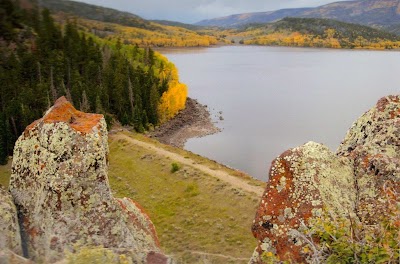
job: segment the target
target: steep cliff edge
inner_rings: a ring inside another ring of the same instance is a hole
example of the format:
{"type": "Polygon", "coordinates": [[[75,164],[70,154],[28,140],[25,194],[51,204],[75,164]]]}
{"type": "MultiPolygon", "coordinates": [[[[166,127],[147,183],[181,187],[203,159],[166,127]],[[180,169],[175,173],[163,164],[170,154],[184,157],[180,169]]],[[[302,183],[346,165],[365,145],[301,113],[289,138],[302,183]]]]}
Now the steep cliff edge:
{"type": "Polygon", "coordinates": [[[73,252],[76,248],[101,246],[135,263],[167,263],[168,259],[161,252],[154,226],[149,218],[137,204],[128,198],[116,199],[112,196],[108,181],[107,171],[108,167],[108,146],[106,124],[102,115],[82,113],[76,110],[63,96],[47,112],[44,117],[28,126],[15,145],[9,190],[17,209],[20,224],[23,256],[37,262],[51,263],[64,259],[66,252],[73,252]]]}
{"type": "Polygon", "coordinates": [[[382,251],[375,254],[383,259],[395,258],[396,251],[391,248],[398,248],[400,219],[400,96],[388,96],[379,100],[377,105],[360,117],[352,126],[335,154],[323,145],[311,142],[300,147],[288,150],[273,161],[269,174],[270,178],[252,226],[253,235],[257,238],[258,244],[250,263],[267,263],[285,260],[300,263],[319,261],[326,261],[330,254],[338,254],[328,245],[338,245],[348,233],[348,249],[344,249],[356,260],[363,262],[362,257],[369,261],[375,256],[367,254],[373,245],[369,240],[387,240],[380,243],[382,251]],[[381,225],[385,226],[382,233],[381,225]]]}

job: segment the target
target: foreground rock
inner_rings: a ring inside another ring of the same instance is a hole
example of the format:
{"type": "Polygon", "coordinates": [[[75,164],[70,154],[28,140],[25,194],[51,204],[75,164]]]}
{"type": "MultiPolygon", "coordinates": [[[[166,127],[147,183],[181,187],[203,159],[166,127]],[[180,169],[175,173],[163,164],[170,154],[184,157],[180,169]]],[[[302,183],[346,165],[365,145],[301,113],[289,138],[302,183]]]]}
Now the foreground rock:
{"type": "MultiPolygon", "coordinates": [[[[0,225],[0,250],[9,251],[13,252],[20,255],[22,254],[22,249],[21,242],[19,225],[18,220],[17,211],[12,198],[9,192],[7,191],[0,185],[0,218],[1,216],[0,225]]],[[[1,253],[0,256],[0,263],[4,263],[1,260],[1,253]]],[[[2,254],[5,255],[5,253],[2,254]]]]}
{"type": "Polygon", "coordinates": [[[250,263],[263,263],[271,260],[276,261],[286,261],[298,263],[311,262],[315,253],[310,250],[316,241],[310,243],[310,238],[305,237],[304,232],[310,228],[321,219],[325,221],[335,221],[340,219],[345,227],[356,222],[371,229],[389,215],[400,221],[400,215],[398,209],[400,202],[400,141],[400,98],[396,96],[391,96],[380,99],[377,105],[356,121],[347,134],[335,155],[329,149],[319,144],[311,142],[299,147],[287,151],[273,161],[269,175],[270,180],[263,196],[252,227],[253,234],[259,241],[250,263]]]}
{"type": "Polygon", "coordinates": [[[127,256],[135,263],[146,263],[155,256],[162,263],[167,263],[167,258],[161,254],[153,224],[145,213],[130,199],[114,199],[111,193],[107,175],[108,146],[106,124],[102,115],[88,114],[75,110],[63,96],[55,104],[41,119],[28,126],[15,145],[11,179],[9,188],[19,212],[24,250],[24,256],[37,262],[51,263],[62,259],[66,251],[73,252],[74,247],[91,246],[101,246],[127,256]]]}

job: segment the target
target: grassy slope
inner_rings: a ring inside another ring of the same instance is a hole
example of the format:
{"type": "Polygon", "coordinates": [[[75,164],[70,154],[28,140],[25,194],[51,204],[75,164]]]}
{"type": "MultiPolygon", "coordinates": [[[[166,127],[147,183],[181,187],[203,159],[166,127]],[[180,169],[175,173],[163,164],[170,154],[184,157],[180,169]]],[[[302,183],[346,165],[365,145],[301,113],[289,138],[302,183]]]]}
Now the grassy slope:
{"type": "MultiPolygon", "coordinates": [[[[162,247],[167,254],[173,255],[181,263],[203,263],[209,261],[213,263],[247,263],[254,249],[256,242],[251,233],[250,228],[259,200],[255,195],[233,188],[228,184],[194,169],[190,167],[183,166],[178,172],[170,173],[171,165],[174,161],[159,155],[149,149],[133,145],[125,140],[114,139],[112,134],[109,138],[110,156],[109,181],[115,197],[130,197],[139,202],[149,214],[156,227],[162,247]]],[[[263,186],[262,182],[253,179],[242,173],[230,169],[187,151],[167,146],[138,134],[128,134],[135,138],[179,154],[214,169],[224,170],[242,179],[246,182],[254,185],[263,186]]],[[[0,166],[0,183],[6,184],[10,173],[10,166],[0,166]]]]}

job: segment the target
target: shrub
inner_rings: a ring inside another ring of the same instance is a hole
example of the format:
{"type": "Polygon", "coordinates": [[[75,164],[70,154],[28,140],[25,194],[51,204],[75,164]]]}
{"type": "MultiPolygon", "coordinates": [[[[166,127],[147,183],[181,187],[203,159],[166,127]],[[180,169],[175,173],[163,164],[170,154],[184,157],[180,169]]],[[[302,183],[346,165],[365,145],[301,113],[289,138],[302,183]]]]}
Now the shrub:
{"type": "Polygon", "coordinates": [[[312,227],[307,230],[304,235],[309,238],[308,242],[310,250],[313,250],[312,263],[398,263],[400,256],[400,234],[398,225],[392,215],[388,214],[379,224],[373,225],[366,225],[352,219],[350,221],[343,219],[330,219],[325,217],[317,220],[312,223],[312,227]],[[316,244],[312,241],[320,241],[316,244]]]}
{"type": "Polygon", "coordinates": [[[180,165],[177,163],[172,163],[171,166],[171,173],[175,173],[176,172],[180,169],[180,165]]]}

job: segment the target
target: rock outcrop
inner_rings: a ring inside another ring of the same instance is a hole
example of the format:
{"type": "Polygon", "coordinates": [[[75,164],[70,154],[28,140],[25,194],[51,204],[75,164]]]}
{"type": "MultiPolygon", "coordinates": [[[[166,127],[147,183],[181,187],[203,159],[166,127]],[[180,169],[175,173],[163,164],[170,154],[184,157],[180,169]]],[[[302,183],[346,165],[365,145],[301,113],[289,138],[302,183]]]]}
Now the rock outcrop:
{"type": "Polygon", "coordinates": [[[366,113],[355,122],[348,132],[345,138],[337,150],[337,155],[347,157],[353,161],[354,177],[356,184],[356,192],[358,196],[356,212],[361,221],[368,224],[374,224],[381,221],[381,217],[387,215],[388,208],[400,202],[400,100],[400,96],[388,96],[379,100],[376,106],[366,113]]]}
{"type": "Polygon", "coordinates": [[[321,144],[310,142],[300,147],[288,150],[273,161],[269,174],[269,181],[263,196],[252,227],[253,235],[258,239],[258,245],[249,263],[264,263],[266,259],[299,263],[309,262],[311,258],[310,245],[304,232],[320,219],[327,221],[341,219],[343,225],[349,225],[354,221],[370,227],[377,225],[390,213],[400,221],[398,209],[400,202],[400,138],[400,96],[389,96],[379,100],[376,106],[359,118],[352,126],[335,154],[321,144]]]}
{"type": "Polygon", "coordinates": [[[112,196],[107,176],[108,162],[108,146],[106,124],[102,115],[82,113],[77,110],[63,97],[56,101],[55,105],[40,119],[28,126],[15,145],[10,184],[9,188],[19,213],[24,256],[35,261],[50,263],[56,262],[64,257],[65,252],[73,251],[75,246],[101,246],[117,253],[126,255],[136,263],[146,263],[157,255],[158,263],[166,263],[167,259],[160,251],[154,227],[149,218],[138,205],[128,198],[116,199],[112,196]]]}

